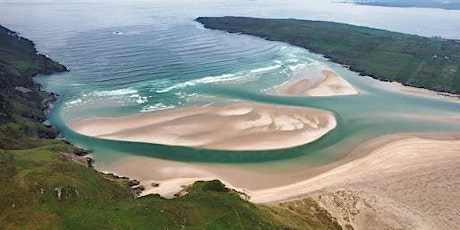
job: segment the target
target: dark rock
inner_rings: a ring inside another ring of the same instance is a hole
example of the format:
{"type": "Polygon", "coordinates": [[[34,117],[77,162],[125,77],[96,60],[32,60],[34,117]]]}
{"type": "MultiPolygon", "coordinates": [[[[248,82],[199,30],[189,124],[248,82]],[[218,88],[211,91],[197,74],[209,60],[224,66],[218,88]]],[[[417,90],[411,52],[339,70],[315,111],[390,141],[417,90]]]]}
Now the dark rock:
{"type": "Polygon", "coordinates": [[[80,148],[76,148],[73,152],[75,155],[80,156],[84,156],[90,153],[90,151],[80,148]]]}
{"type": "Polygon", "coordinates": [[[49,128],[45,129],[41,129],[37,131],[38,135],[40,138],[49,139],[53,139],[57,137],[58,133],[59,133],[57,129],[52,128],[49,128]]]}
{"type": "Polygon", "coordinates": [[[131,188],[133,192],[136,196],[139,196],[142,192],[143,191],[145,190],[144,186],[140,185],[138,186],[137,186],[133,188],[131,188]]]}
{"type": "Polygon", "coordinates": [[[87,163],[87,167],[92,168],[94,168],[94,161],[95,163],[94,159],[93,159],[89,157],[85,157],[86,163],[87,163]]]}
{"type": "Polygon", "coordinates": [[[45,121],[46,118],[44,116],[38,115],[33,114],[31,111],[24,111],[26,112],[22,113],[22,116],[27,118],[32,119],[36,121],[41,122],[45,121]]]}
{"type": "Polygon", "coordinates": [[[153,187],[159,187],[160,185],[160,183],[154,182],[152,182],[151,185],[153,187]]]}
{"type": "Polygon", "coordinates": [[[139,185],[141,183],[137,180],[129,180],[128,182],[128,186],[132,187],[135,186],[139,185]]]}

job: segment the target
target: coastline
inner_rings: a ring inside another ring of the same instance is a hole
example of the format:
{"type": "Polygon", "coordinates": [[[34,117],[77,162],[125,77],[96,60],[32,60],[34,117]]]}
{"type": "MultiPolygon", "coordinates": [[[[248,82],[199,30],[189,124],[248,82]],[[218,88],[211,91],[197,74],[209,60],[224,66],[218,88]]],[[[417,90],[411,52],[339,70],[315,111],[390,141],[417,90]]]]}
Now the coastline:
{"type": "MultiPolygon", "coordinates": [[[[325,58],[344,67],[351,71],[358,73],[361,76],[367,76],[383,82],[391,82],[395,81],[402,85],[415,88],[428,90],[448,95],[460,96],[453,91],[443,90],[428,87],[418,86],[412,83],[406,83],[395,80],[381,74],[373,74],[371,70],[367,70],[357,66],[334,52],[330,52],[320,47],[316,47],[308,43],[302,42],[302,40],[291,39],[281,36],[272,36],[269,32],[261,33],[257,30],[251,31],[251,27],[263,21],[271,21],[272,24],[268,23],[269,26],[273,27],[277,23],[273,23],[278,19],[268,19],[248,17],[243,17],[226,16],[222,17],[201,17],[195,18],[195,21],[201,24],[204,28],[212,30],[224,31],[228,33],[243,34],[247,36],[252,36],[270,41],[282,42],[305,49],[313,53],[321,55],[325,58]],[[250,28],[246,31],[243,24],[242,28],[238,23],[244,24],[249,23],[245,25],[250,28]],[[243,20],[244,22],[238,21],[243,20]]],[[[414,35],[406,34],[366,27],[354,26],[354,25],[335,22],[323,21],[314,21],[295,19],[285,19],[285,21],[290,20],[301,22],[326,23],[348,27],[354,27],[360,29],[369,29],[397,34],[401,34],[424,39],[432,39],[430,38],[414,35]]],[[[455,43],[459,42],[456,40],[452,40],[446,39],[442,41],[449,41],[455,43]]],[[[265,27],[259,24],[259,29],[263,28],[268,29],[265,27]]]]}
{"type": "Polygon", "coordinates": [[[419,228],[429,228],[439,225],[441,229],[447,229],[458,224],[458,215],[448,211],[459,207],[460,194],[453,192],[460,188],[460,167],[460,133],[400,133],[387,135],[371,139],[354,148],[347,156],[337,161],[316,168],[305,173],[304,178],[297,178],[298,181],[278,186],[277,183],[291,178],[294,174],[271,173],[252,171],[249,167],[245,169],[233,168],[228,165],[193,164],[173,162],[145,157],[129,157],[121,160],[113,167],[97,168],[103,171],[117,171],[134,178],[140,178],[140,184],[146,189],[139,195],[158,194],[166,198],[173,198],[184,195],[185,189],[197,181],[220,180],[229,188],[237,191],[242,198],[256,204],[273,205],[288,202],[301,202],[303,198],[313,198],[336,217],[350,216],[348,222],[343,220],[341,225],[366,226],[366,215],[375,216],[376,221],[383,221],[381,225],[398,226],[404,228],[415,225],[419,228]],[[260,188],[247,188],[259,183],[270,187],[260,188]],[[338,206],[333,200],[340,200],[349,206],[338,206]],[[361,210],[356,214],[350,214],[351,210],[361,210]],[[394,217],[398,222],[394,224],[394,217]],[[162,177],[166,178],[170,179],[157,179],[162,177]]]}
{"type": "MultiPolygon", "coordinates": [[[[373,139],[359,145],[344,158],[316,168],[284,175],[272,175],[259,171],[254,171],[249,168],[233,168],[223,165],[201,164],[202,168],[195,168],[191,165],[140,157],[126,165],[122,162],[114,169],[107,168],[107,172],[102,168],[95,169],[117,179],[125,179],[137,196],[160,193],[163,197],[172,198],[183,195],[186,187],[197,181],[219,179],[230,188],[240,191],[243,198],[255,204],[273,204],[287,201],[298,202],[301,197],[312,197],[337,217],[343,217],[343,210],[336,207],[337,199],[356,199],[370,207],[387,214],[390,221],[394,218],[395,222],[411,220],[410,224],[415,224],[417,229],[424,227],[430,229],[437,227],[446,229],[460,225],[458,210],[460,197],[458,193],[460,173],[459,168],[460,134],[394,134],[373,139]],[[141,178],[141,182],[122,176],[118,176],[109,172],[116,172],[136,179],[141,178]],[[162,173],[165,178],[169,176],[171,179],[157,180],[162,173]],[[241,185],[236,182],[243,181],[241,185]]],[[[50,97],[43,102],[45,116],[52,105],[57,102],[53,93],[48,93],[50,97]]],[[[223,112],[224,116],[243,116],[248,110],[237,108],[233,110],[223,112]]],[[[367,213],[359,214],[363,209],[358,209],[358,215],[350,214],[353,225],[367,213]]],[[[76,155],[84,155],[88,152],[71,145],[76,155]]],[[[88,167],[92,166],[93,160],[86,156],[88,167]]],[[[313,96],[323,96],[328,93],[321,92],[313,96]]],[[[291,130],[292,122],[288,126],[279,126],[291,130]]],[[[448,122],[460,122],[458,119],[452,119],[448,122]]],[[[406,93],[418,93],[408,89],[406,93]]],[[[205,116],[206,120],[213,116],[205,116]]],[[[426,120],[434,120],[432,116],[426,120]]],[[[344,221],[342,226],[349,223],[344,221]]],[[[281,119],[284,125],[286,120],[281,119]]]]}
{"type": "Polygon", "coordinates": [[[403,85],[402,83],[396,82],[391,82],[391,84],[397,88],[400,92],[402,92],[415,95],[437,98],[454,102],[460,103],[460,95],[456,94],[449,93],[437,91],[419,87],[409,86],[403,85]]]}
{"type": "MultiPolygon", "coordinates": [[[[317,196],[318,202],[322,199],[320,194],[335,192],[341,189],[356,190],[381,197],[391,197],[393,202],[400,202],[406,205],[420,206],[421,209],[426,208],[426,204],[419,200],[410,199],[406,196],[392,197],[390,193],[383,191],[383,187],[393,186],[393,192],[398,190],[407,189],[408,184],[399,184],[395,185],[388,182],[389,178],[409,175],[415,173],[420,174],[420,180],[424,180],[421,170],[427,170],[425,165],[434,161],[444,163],[438,167],[445,166],[455,169],[451,162],[459,163],[458,158],[460,135],[446,136],[440,139],[438,135],[408,134],[397,134],[393,136],[379,138],[370,141],[371,143],[364,143],[358,147],[343,159],[321,168],[316,174],[312,174],[305,180],[284,186],[255,190],[246,189],[242,186],[231,184],[217,175],[203,173],[202,177],[186,177],[162,181],[152,180],[144,180],[137,184],[132,184],[135,189],[143,187],[147,189],[141,193],[137,190],[141,196],[153,193],[159,193],[166,197],[171,198],[181,195],[184,187],[196,181],[217,179],[221,180],[229,187],[246,194],[245,198],[256,204],[267,204],[299,199],[306,196],[317,196]],[[409,171],[415,166],[400,164],[400,160],[396,154],[400,153],[398,149],[404,149],[404,156],[411,160],[419,160],[417,171],[409,171]],[[426,151],[435,149],[448,154],[447,158],[440,158],[430,155],[428,159],[415,159],[415,155],[422,155],[428,153],[426,151]],[[377,164],[379,171],[375,169],[375,165],[370,169],[362,166],[376,164],[381,158],[390,157],[393,166],[377,164]],[[410,154],[403,148],[415,149],[419,152],[410,154]],[[363,156],[357,152],[364,153],[365,149],[368,154],[363,156]],[[382,180],[376,181],[372,176],[378,177],[382,180]],[[160,186],[152,186],[158,182],[160,186]]],[[[444,200],[439,205],[434,207],[435,211],[439,211],[441,205],[450,207],[448,202],[444,200]]],[[[419,191],[418,185],[410,184],[412,191],[419,191]]],[[[238,174],[238,170],[230,172],[239,178],[246,177],[238,174]]],[[[449,201],[456,201],[458,197],[454,195],[448,197],[449,201]]],[[[448,177],[449,181],[446,186],[450,186],[455,179],[448,177]]],[[[429,190],[430,193],[435,193],[440,191],[429,190]]],[[[192,173],[200,174],[199,170],[192,173]]],[[[427,168],[433,172],[434,168],[427,168]]],[[[415,212],[409,208],[408,212],[415,212]]],[[[441,176],[436,173],[437,179],[441,176]]],[[[137,178],[135,175],[130,178],[137,178]]],[[[454,207],[457,203],[453,202],[454,207]]],[[[428,186],[425,182],[424,186],[428,186]]]]}
{"type": "MultiPolygon", "coordinates": [[[[281,169],[284,173],[274,171],[273,172],[252,170],[251,166],[246,167],[233,167],[232,165],[220,164],[191,163],[179,162],[136,156],[129,156],[109,166],[100,167],[96,165],[96,168],[102,171],[115,171],[131,177],[139,179],[146,189],[142,195],[157,192],[161,190],[150,189],[151,182],[155,182],[160,183],[159,189],[162,183],[177,183],[181,178],[186,186],[190,181],[199,180],[218,179],[224,181],[231,187],[246,193],[253,198],[249,200],[259,203],[269,203],[288,200],[302,195],[302,189],[288,193],[282,193],[265,200],[260,197],[266,196],[264,194],[274,194],[302,181],[306,181],[355,161],[360,160],[370,155],[376,150],[403,139],[417,138],[431,140],[440,140],[451,141],[460,139],[460,134],[443,134],[437,133],[431,134],[409,133],[397,134],[387,135],[369,140],[357,146],[345,157],[337,161],[299,172],[294,168],[292,173],[285,169],[281,169]],[[297,182],[292,182],[292,177],[296,177],[297,182]]],[[[172,194],[179,192],[179,190],[166,192],[172,194]]],[[[179,185],[176,189],[180,189],[179,185]]]]}

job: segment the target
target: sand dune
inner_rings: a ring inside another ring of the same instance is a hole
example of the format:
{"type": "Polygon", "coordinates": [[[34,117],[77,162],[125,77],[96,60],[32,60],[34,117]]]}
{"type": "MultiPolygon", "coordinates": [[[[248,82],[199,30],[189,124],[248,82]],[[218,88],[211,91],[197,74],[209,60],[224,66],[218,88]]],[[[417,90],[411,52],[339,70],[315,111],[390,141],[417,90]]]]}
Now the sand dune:
{"type": "Polygon", "coordinates": [[[188,146],[209,149],[240,150],[262,150],[287,148],[302,145],[314,141],[336,127],[335,117],[331,112],[308,108],[270,105],[266,104],[244,103],[220,107],[198,107],[154,112],[130,116],[110,118],[94,118],[75,121],[68,125],[80,134],[106,139],[110,139],[181,146],[188,146]]]}
{"type": "Polygon", "coordinates": [[[272,93],[277,95],[290,96],[326,96],[343,95],[347,95],[358,94],[358,91],[350,84],[333,71],[328,69],[323,69],[320,74],[317,78],[313,78],[308,75],[312,73],[304,73],[300,74],[289,81],[274,89],[272,93]]]}

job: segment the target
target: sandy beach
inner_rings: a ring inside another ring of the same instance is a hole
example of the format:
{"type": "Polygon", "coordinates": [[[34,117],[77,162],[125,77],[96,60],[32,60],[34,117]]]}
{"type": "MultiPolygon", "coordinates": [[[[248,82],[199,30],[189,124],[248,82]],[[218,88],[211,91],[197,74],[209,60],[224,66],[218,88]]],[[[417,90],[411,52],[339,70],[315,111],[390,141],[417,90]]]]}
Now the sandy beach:
{"type": "MultiPolygon", "coordinates": [[[[377,83],[385,85],[385,89],[389,90],[403,93],[408,94],[420,96],[445,100],[452,102],[460,103],[460,96],[458,95],[444,92],[440,92],[423,88],[420,88],[404,85],[398,82],[390,82],[378,81],[377,79],[377,83]]],[[[375,79],[368,77],[374,81],[375,79]]]]}
{"type": "Polygon", "coordinates": [[[263,203],[278,201],[308,195],[314,197],[329,210],[339,216],[349,215],[348,223],[360,229],[368,229],[369,215],[373,215],[375,220],[381,221],[380,227],[411,229],[453,229],[460,224],[460,195],[457,191],[460,187],[460,138],[452,139],[445,137],[437,137],[445,139],[430,139],[413,136],[400,136],[400,140],[394,140],[372,151],[365,157],[351,161],[327,172],[303,181],[287,186],[250,192],[252,202],[263,203]],[[375,211],[363,205],[359,206],[358,202],[365,203],[375,211]],[[351,215],[352,209],[358,212],[351,215]],[[353,204],[345,204],[351,200],[353,204]],[[342,202],[339,206],[337,202],[342,202]]]}
{"type": "Polygon", "coordinates": [[[324,96],[345,95],[349,95],[358,94],[358,91],[354,87],[333,71],[324,67],[322,70],[318,70],[319,73],[305,72],[299,74],[289,81],[284,83],[280,86],[269,92],[276,95],[287,96],[324,96]]]}
{"type": "Polygon", "coordinates": [[[460,187],[460,134],[393,134],[369,140],[358,146],[347,157],[328,165],[302,170],[272,169],[271,173],[255,170],[250,167],[240,167],[228,165],[176,162],[136,156],[129,156],[110,166],[99,169],[115,172],[139,179],[146,189],[142,195],[157,193],[165,197],[171,198],[186,186],[198,180],[219,179],[230,187],[247,194],[252,203],[273,203],[287,201],[308,196],[314,198],[330,212],[337,216],[348,215],[347,221],[342,221],[342,225],[349,224],[358,229],[368,229],[368,217],[372,215],[373,221],[389,228],[431,229],[435,226],[439,229],[449,229],[460,224],[460,194],[456,192],[460,187]],[[159,187],[151,187],[152,182],[159,183],[159,187]]]}
{"type": "Polygon", "coordinates": [[[249,103],[242,103],[219,107],[197,107],[154,112],[122,117],[106,118],[91,118],[72,122],[68,125],[77,132],[84,135],[107,139],[162,144],[166,145],[187,146],[208,149],[231,150],[260,150],[288,148],[309,143],[319,138],[336,127],[336,121],[333,113],[322,110],[308,108],[249,103]]]}

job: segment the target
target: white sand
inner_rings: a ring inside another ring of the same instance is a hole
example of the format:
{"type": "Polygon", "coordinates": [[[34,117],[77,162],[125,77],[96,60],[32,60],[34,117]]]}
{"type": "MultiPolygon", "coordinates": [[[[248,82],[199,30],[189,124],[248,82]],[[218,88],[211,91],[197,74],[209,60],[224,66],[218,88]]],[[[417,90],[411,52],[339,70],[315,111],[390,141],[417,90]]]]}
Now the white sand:
{"type": "Polygon", "coordinates": [[[426,97],[433,98],[435,98],[452,102],[460,103],[460,95],[450,93],[442,92],[435,91],[423,88],[419,88],[410,86],[406,86],[398,82],[388,82],[380,81],[370,77],[367,77],[371,80],[375,82],[374,83],[385,86],[385,89],[402,93],[409,94],[426,97]]]}
{"type": "Polygon", "coordinates": [[[392,141],[385,145],[374,150],[367,156],[350,162],[314,177],[288,186],[249,192],[252,202],[261,203],[274,202],[308,195],[314,197],[344,224],[350,224],[356,229],[456,229],[460,224],[460,160],[460,139],[452,140],[440,140],[401,136],[399,140],[392,141]]]}
{"type": "Polygon", "coordinates": [[[289,96],[324,96],[345,95],[349,95],[358,94],[358,91],[350,84],[333,71],[329,69],[322,69],[319,77],[315,78],[307,75],[312,73],[304,73],[300,74],[289,81],[284,83],[280,86],[276,88],[272,93],[276,95],[289,96]]]}
{"type": "MultiPolygon", "coordinates": [[[[391,179],[390,175],[398,175],[399,179],[401,174],[410,172],[414,175],[419,170],[425,170],[434,166],[439,167],[454,163],[458,163],[458,170],[460,170],[460,140],[442,140],[428,139],[416,137],[405,137],[399,140],[391,142],[373,151],[367,156],[347,163],[329,171],[304,181],[287,186],[251,192],[252,197],[251,201],[258,203],[266,203],[288,199],[324,189],[330,187],[338,187],[353,183],[362,183],[366,182],[381,183],[386,183],[385,179],[391,179]]],[[[460,182],[460,176],[457,182],[460,182]]]]}
{"type": "Polygon", "coordinates": [[[334,115],[330,112],[322,110],[308,108],[270,105],[266,104],[244,103],[220,107],[198,107],[182,109],[174,109],[129,116],[110,118],[93,118],[75,121],[68,124],[72,129],[81,134],[106,139],[162,144],[167,145],[186,146],[209,149],[238,150],[263,150],[288,148],[309,143],[319,138],[336,127],[336,121],[334,115]]]}
{"type": "Polygon", "coordinates": [[[370,140],[355,148],[348,156],[341,160],[326,166],[319,166],[318,170],[286,169],[254,170],[251,165],[240,167],[230,165],[206,164],[175,162],[144,157],[130,156],[103,170],[111,171],[140,180],[147,189],[143,194],[158,193],[166,197],[171,197],[182,190],[182,186],[191,184],[195,181],[219,179],[229,186],[247,194],[253,203],[273,203],[308,196],[314,197],[322,205],[334,215],[339,218],[347,216],[341,224],[351,224],[357,229],[380,229],[384,228],[421,229],[452,229],[460,224],[460,152],[460,134],[394,134],[370,140]],[[159,182],[160,186],[155,188],[150,185],[152,181],[159,182]],[[372,226],[373,222],[380,225],[372,226]]]}

